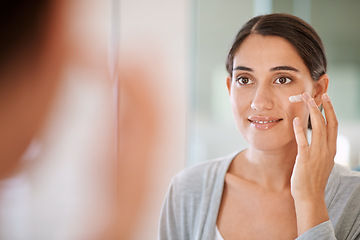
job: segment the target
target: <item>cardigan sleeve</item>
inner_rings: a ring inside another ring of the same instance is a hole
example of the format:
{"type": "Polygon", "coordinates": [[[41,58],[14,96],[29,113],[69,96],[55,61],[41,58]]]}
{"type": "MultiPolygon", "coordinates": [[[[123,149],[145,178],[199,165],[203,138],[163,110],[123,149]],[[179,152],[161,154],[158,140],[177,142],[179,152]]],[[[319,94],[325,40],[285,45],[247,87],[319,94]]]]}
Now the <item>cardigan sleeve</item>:
{"type": "Polygon", "coordinates": [[[295,239],[297,240],[336,240],[335,233],[332,224],[330,220],[327,221],[322,223],[310,229],[295,239]]]}
{"type": "Polygon", "coordinates": [[[335,240],[333,239],[342,240],[360,240],[360,204],[360,172],[355,172],[341,166],[335,165],[331,178],[327,185],[326,198],[330,220],[322,223],[310,229],[298,237],[296,240],[326,240],[335,240]]]}

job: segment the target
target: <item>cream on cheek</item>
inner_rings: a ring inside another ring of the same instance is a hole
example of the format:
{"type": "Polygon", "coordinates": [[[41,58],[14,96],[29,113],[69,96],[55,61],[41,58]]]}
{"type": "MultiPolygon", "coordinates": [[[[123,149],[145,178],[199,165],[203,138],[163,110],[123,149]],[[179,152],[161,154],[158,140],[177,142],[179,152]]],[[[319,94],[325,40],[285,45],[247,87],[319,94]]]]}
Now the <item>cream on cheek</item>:
{"type": "Polygon", "coordinates": [[[295,117],[299,117],[302,123],[304,129],[307,129],[309,114],[309,112],[306,106],[306,104],[303,100],[300,93],[300,95],[295,95],[297,99],[296,100],[296,101],[290,97],[289,98],[287,101],[287,113],[291,122],[295,117]]]}
{"type": "Polygon", "coordinates": [[[302,99],[301,94],[305,90],[302,90],[291,88],[286,89],[282,88],[278,88],[278,90],[274,96],[274,111],[284,115],[284,119],[287,123],[288,126],[292,127],[292,122],[295,117],[299,117],[304,124],[305,129],[306,128],[309,114],[308,110],[305,104],[302,99]],[[297,101],[294,101],[294,97],[295,99],[297,101]]]}
{"type": "Polygon", "coordinates": [[[292,94],[289,95],[288,98],[287,102],[289,105],[291,109],[292,113],[292,121],[295,117],[299,117],[302,123],[304,129],[307,129],[309,116],[309,111],[306,105],[307,103],[304,102],[302,94],[307,93],[311,96],[315,95],[314,90],[314,83],[311,79],[310,77],[304,80],[303,85],[299,88],[292,94]]]}
{"type": "Polygon", "coordinates": [[[302,94],[297,94],[299,95],[293,95],[289,97],[289,101],[295,103],[295,102],[299,102],[303,101],[302,96],[302,94]]]}

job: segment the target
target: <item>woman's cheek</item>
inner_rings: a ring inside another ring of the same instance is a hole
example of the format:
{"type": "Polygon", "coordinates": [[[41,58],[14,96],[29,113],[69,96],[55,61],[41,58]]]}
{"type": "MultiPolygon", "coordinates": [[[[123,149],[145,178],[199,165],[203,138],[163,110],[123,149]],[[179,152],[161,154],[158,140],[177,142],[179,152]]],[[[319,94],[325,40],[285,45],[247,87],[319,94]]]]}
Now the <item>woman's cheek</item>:
{"type": "Polygon", "coordinates": [[[287,109],[289,119],[290,119],[292,122],[295,117],[299,117],[302,123],[304,128],[307,128],[309,115],[308,109],[306,107],[304,102],[300,102],[298,103],[291,103],[287,105],[288,111],[287,109]]]}

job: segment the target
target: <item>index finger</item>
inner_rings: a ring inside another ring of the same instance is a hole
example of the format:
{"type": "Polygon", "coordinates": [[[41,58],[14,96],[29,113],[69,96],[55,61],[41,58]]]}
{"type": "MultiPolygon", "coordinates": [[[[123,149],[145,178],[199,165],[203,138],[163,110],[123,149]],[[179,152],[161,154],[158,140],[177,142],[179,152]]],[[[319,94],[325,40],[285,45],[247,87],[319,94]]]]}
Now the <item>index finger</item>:
{"type": "Polygon", "coordinates": [[[302,126],[301,121],[299,118],[300,117],[295,117],[293,121],[293,125],[295,136],[296,141],[298,146],[298,155],[302,155],[302,153],[304,153],[309,146],[309,144],[307,140],[306,135],[302,126]]]}

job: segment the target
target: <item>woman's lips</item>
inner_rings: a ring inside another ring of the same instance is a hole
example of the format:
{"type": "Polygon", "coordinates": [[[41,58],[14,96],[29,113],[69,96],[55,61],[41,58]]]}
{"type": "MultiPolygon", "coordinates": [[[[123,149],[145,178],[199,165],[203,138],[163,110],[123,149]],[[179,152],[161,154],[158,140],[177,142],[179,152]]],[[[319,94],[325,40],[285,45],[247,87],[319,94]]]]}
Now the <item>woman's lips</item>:
{"type": "Polygon", "coordinates": [[[252,117],[248,119],[250,121],[250,125],[255,128],[261,130],[267,130],[275,126],[282,120],[281,118],[265,117],[252,117]]]}

